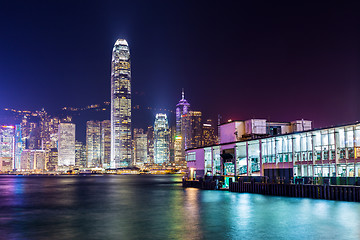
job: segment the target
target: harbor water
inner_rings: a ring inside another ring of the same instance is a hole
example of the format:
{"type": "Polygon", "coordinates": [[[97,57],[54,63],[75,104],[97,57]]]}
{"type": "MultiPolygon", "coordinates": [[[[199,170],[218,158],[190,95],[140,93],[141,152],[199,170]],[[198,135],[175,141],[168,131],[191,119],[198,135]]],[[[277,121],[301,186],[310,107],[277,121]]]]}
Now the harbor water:
{"type": "Polygon", "coordinates": [[[201,190],[193,188],[182,189],[180,175],[99,175],[97,176],[0,176],[0,239],[147,239],[360,239],[360,203],[271,196],[223,191],[201,190]]]}

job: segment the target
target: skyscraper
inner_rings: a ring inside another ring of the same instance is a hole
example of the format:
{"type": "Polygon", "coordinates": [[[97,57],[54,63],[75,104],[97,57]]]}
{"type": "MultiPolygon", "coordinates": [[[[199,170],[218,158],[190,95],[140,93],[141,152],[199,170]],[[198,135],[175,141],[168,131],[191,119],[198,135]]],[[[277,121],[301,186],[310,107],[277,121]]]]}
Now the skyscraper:
{"type": "Polygon", "coordinates": [[[21,155],[23,148],[22,138],[21,133],[21,126],[22,125],[18,124],[16,125],[15,126],[15,142],[14,149],[15,147],[14,153],[15,151],[14,155],[13,168],[17,170],[20,170],[21,155]]]}
{"type": "Polygon", "coordinates": [[[146,163],[148,163],[147,154],[147,134],[144,133],[143,129],[136,129],[135,127],[134,132],[134,157],[134,162],[136,166],[140,166],[146,163]]]}
{"type": "Polygon", "coordinates": [[[15,131],[15,127],[13,126],[0,126],[0,171],[6,172],[9,171],[13,170],[14,153],[14,149],[15,131]]]}
{"type": "Polygon", "coordinates": [[[118,39],[113,48],[111,70],[111,163],[111,167],[116,168],[129,166],[131,162],[131,88],[131,77],[130,54],[128,43],[125,39],[118,39]]]}
{"type": "Polygon", "coordinates": [[[184,163],[185,159],[185,150],[184,152],[185,146],[185,135],[183,131],[182,130],[183,120],[190,108],[190,105],[184,97],[184,90],[182,90],[182,97],[178,104],[176,106],[176,133],[174,145],[174,157],[175,163],[179,164],[184,163]]]}
{"type": "Polygon", "coordinates": [[[45,150],[36,150],[26,149],[22,151],[21,158],[21,164],[20,166],[21,170],[30,171],[39,173],[44,171],[46,167],[45,164],[45,150]]]}
{"type": "Polygon", "coordinates": [[[151,163],[150,164],[154,163],[154,128],[153,126],[149,126],[148,128],[147,135],[147,163],[151,163]]]}
{"type": "Polygon", "coordinates": [[[86,143],[87,167],[101,167],[108,168],[110,163],[111,136],[110,120],[105,120],[103,121],[88,121],[86,131],[86,143]]]}
{"type": "Polygon", "coordinates": [[[167,116],[166,114],[158,113],[160,114],[156,114],[156,117],[154,125],[154,163],[157,164],[161,164],[169,162],[170,158],[169,145],[170,136],[168,121],[167,116]]]}
{"type": "MultiPolygon", "coordinates": [[[[50,171],[55,171],[57,170],[58,162],[58,149],[56,148],[51,148],[49,152],[49,161],[47,163],[47,170],[50,171]]],[[[21,164],[23,164],[22,161],[21,164]]]]}
{"type": "Polygon", "coordinates": [[[75,165],[75,124],[71,123],[60,123],[58,127],[58,166],[64,168],[61,170],[65,170],[65,169],[75,165]]]}
{"type": "Polygon", "coordinates": [[[78,168],[85,168],[87,167],[86,154],[86,147],[82,142],[78,141],[76,141],[75,144],[75,167],[78,168]]]}
{"type": "Polygon", "coordinates": [[[33,158],[34,162],[34,169],[42,171],[44,171],[46,167],[45,164],[45,150],[31,150],[31,151],[34,156],[33,158]]]}
{"type": "Polygon", "coordinates": [[[203,123],[202,141],[202,146],[206,146],[215,145],[217,142],[217,137],[215,134],[215,130],[213,122],[211,119],[207,119],[205,123],[203,123]]]}
{"type": "Polygon", "coordinates": [[[170,130],[169,139],[170,143],[169,141],[170,157],[170,162],[172,162],[172,164],[175,160],[175,149],[176,133],[176,126],[172,126],[169,130],[170,130]]]}
{"type": "Polygon", "coordinates": [[[183,115],[182,122],[182,131],[183,137],[185,144],[185,149],[200,147],[202,144],[201,138],[202,136],[202,128],[201,119],[202,113],[199,111],[189,111],[187,114],[183,115]]]}
{"type": "Polygon", "coordinates": [[[182,116],[187,114],[190,108],[190,105],[184,97],[184,90],[182,90],[182,98],[176,106],[176,135],[178,136],[182,136],[181,129],[182,116]]]}
{"type": "Polygon", "coordinates": [[[101,167],[101,132],[100,121],[87,121],[86,130],[86,147],[87,163],[87,167],[101,167]]]}
{"type": "Polygon", "coordinates": [[[108,168],[110,167],[111,151],[111,125],[110,120],[105,120],[101,122],[101,163],[103,168],[108,168]]]}

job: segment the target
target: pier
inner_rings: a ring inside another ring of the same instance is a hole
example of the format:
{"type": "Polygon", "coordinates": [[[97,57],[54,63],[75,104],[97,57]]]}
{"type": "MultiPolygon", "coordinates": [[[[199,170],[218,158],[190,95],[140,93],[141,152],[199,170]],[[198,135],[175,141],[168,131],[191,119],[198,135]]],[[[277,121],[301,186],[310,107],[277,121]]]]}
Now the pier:
{"type": "Polygon", "coordinates": [[[183,180],[183,187],[193,187],[208,190],[227,190],[231,192],[244,193],[253,193],[257,194],[279,196],[290,197],[307,198],[342,201],[360,202],[360,186],[349,185],[309,184],[278,183],[255,182],[255,179],[248,179],[240,178],[233,183],[230,179],[228,188],[224,188],[221,181],[215,180],[208,181],[198,180],[183,180]]]}

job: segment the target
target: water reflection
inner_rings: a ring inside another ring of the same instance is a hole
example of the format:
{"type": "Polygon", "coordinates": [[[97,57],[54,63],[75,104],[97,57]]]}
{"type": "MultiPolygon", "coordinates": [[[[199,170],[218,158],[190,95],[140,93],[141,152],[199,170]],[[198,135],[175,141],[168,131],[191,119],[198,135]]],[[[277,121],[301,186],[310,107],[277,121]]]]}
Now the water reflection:
{"type": "Polygon", "coordinates": [[[199,195],[201,190],[193,188],[188,188],[183,192],[185,192],[184,201],[184,214],[185,212],[184,219],[185,223],[183,227],[186,230],[188,239],[202,239],[203,237],[201,225],[201,219],[199,205],[199,195]]]}
{"type": "Polygon", "coordinates": [[[174,176],[113,176],[79,177],[74,176],[44,177],[0,176],[0,239],[157,239],[360,239],[360,204],[356,203],[278,197],[192,189],[182,189],[180,183],[182,177],[174,176]]]}

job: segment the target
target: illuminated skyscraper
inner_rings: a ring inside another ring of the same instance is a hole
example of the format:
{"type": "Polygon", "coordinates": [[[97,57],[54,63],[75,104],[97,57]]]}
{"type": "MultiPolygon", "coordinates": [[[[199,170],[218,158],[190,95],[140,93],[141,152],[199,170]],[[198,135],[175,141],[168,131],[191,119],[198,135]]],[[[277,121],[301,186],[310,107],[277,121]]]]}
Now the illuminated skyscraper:
{"type": "Polygon", "coordinates": [[[170,158],[169,145],[170,136],[168,121],[167,116],[168,115],[159,113],[160,114],[156,114],[156,117],[154,125],[154,163],[156,164],[160,164],[169,162],[170,158]]]}
{"type": "Polygon", "coordinates": [[[190,105],[184,97],[184,90],[182,90],[182,98],[176,106],[176,135],[178,136],[182,136],[181,129],[182,116],[187,114],[189,110],[190,106],[190,105]]]}
{"type": "Polygon", "coordinates": [[[184,163],[185,159],[185,150],[184,152],[185,146],[185,135],[183,131],[182,130],[183,120],[190,108],[190,105],[184,97],[184,90],[182,90],[182,97],[178,104],[176,106],[176,133],[174,145],[174,157],[175,163],[179,164],[184,163]]]}
{"type": "Polygon", "coordinates": [[[36,172],[43,172],[45,169],[45,150],[36,150],[24,149],[21,155],[21,164],[20,166],[21,170],[31,171],[36,172]]]}
{"type": "Polygon", "coordinates": [[[0,171],[7,172],[13,170],[14,152],[15,131],[15,126],[0,126],[0,171]]]}
{"type": "Polygon", "coordinates": [[[201,119],[202,113],[199,111],[189,111],[187,114],[183,115],[182,120],[182,131],[183,137],[185,144],[185,149],[200,147],[202,144],[201,138],[202,136],[202,128],[201,119]]]}
{"type": "Polygon", "coordinates": [[[101,132],[100,121],[87,121],[86,130],[86,147],[87,163],[87,167],[101,167],[101,132]]]}
{"type": "Polygon", "coordinates": [[[136,166],[140,166],[146,163],[148,163],[147,154],[147,134],[144,134],[144,133],[143,129],[136,129],[135,127],[134,132],[134,162],[136,166]]]}
{"type": "Polygon", "coordinates": [[[148,128],[147,135],[147,163],[154,163],[154,128],[153,126],[149,126],[148,128]]]}
{"type": "Polygon", "coordinates": [[[207,119],[205,123],[203,123],[202,142],[202,146],[208,146],[215,145],[217,142],[217,137],[215,134],[215,130],[213,122],[211,119],[207,119]]]}
{"type": "MultiPolygon", "coordinates": [[[[49,161],[47,163],[47,170],[50,171],[55,171],[57,170],[58,162],[58,149],[56,148],[51,148],[49,152],[49,161]]],[[[21,164],[23,164],[22,161],[21,164]]]]}
{"type": "Polygon", "coordinates": [[[101,163],[103,168],[108,168],[110,167],[111,151],[111,125],[110,120],[105,120],[101,122],[101,163]]]}
{"type": "Polygon", "coordinates": [[[26,149],[22,151],[21,158],[21,162],[20,166],[21,170],[26,170],[26,171],[34,169],[34,165],[32,161],[31,150],[27,149],[26,149]]]}
{"type": "Polygon", "coordinates": [[[170,139],[169,145],[170,153],[170,162],[173,163],[175,158],[174,156],[175,154],[175,149],[176,133],[176,126],[172,126],[170,129],[169,139],[170,139]]]}
{"type": "Polygon", "coordinates": [[[130,165],[131,161],[131,77],[130,54],[129,47],[127,41],[123,39],[118,39],[113,47],[111,71],[111,165],[112,168],[126,167],[130,165]]]}
{"type": "Polygon", "coordinates": [[[68,168],[75,165],[75,124],[71,123],[60,123],[58,127],[58,166],[63,168],[64,169],[68,168]]]}
{"type": "Polygon", "coordinates": [[[21,126],[22,125],[18,124],[16,125],[15,126],[15,146],[14,161],[13,165],[14,164],[13,168],[18,170],[20,169],[21,155],[23,148],[22,138],[21,133],[21,126]]]}
{"type": "Polygon", "coordinates": [[[78,141],[76,141],[75,144],[75,167],[78,168],[85,168],[87,167],[86,160],[86,147],[82,142],[78,141]]]}
{"type": "Polygon", "coordinates": [[[44,171],[46,166],[45,165],[45,150],[31,150],[32,153],[34,157],[33,156],[34,164],[34,169],[42,171],[44,171]]]}
{"type": "Polygon", "coordinates": [[[102,121],[87,121],[86,138],[86,143],[87,167],[101,167],[108,168],[110,163],[111,136],[111,129],[109,120],[102,121]]]}

